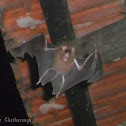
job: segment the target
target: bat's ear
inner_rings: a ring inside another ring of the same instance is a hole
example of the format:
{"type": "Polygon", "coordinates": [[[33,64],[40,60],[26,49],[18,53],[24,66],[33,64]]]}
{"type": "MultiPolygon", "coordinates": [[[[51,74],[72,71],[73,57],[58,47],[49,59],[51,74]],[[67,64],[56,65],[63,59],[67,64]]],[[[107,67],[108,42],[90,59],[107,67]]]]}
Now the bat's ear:
{"type": "Polygon", "coordinates": [[[63,51],[67,49],[68,47],[67,46],[63,46],[62,49],[63,51]]]}

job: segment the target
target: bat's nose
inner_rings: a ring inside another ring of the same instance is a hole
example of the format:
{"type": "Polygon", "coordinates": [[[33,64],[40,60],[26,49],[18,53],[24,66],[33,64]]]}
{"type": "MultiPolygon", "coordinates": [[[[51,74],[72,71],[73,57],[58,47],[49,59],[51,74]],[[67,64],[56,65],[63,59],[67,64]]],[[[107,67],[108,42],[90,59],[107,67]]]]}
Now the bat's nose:
{"type": "Polygon", "coordinates": [[[63,60],[63,62],[67,62],[69,58],[69,53],[65,53],[62,58],[63,60]]]}
{"type": "Polygon", "coordinates": [[[65,55],[65,57],[69,58],[69,53],[68,51],[65,55]]]}

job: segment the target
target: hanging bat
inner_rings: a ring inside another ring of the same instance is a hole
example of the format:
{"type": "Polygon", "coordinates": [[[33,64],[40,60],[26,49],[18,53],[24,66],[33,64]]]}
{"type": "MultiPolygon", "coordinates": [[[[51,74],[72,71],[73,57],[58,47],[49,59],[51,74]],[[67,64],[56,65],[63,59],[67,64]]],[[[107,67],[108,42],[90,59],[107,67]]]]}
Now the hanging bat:
{"type": "Polygon", "coordinates": [[[100,79],[103,75],[103,66],[101,58],[98,52],[98,50],[96,50],[86,58],[79,58],[75,56],[75,47],[66,45],[58,46],[57,47],[49,43],[48,43],[43,34],[40,34],[29,40],[25,41],[19,46],[10,50],[11,54],[15,57],[21,57],[23,58],[25,53],[28,53],[31,57],[35,56],[37,61],[39,73],[39,80],[37,83],[37,84],[41,83],[42,85],[43,86],[49,82],[51,82],[53,87],[53,91],[52,94],[57,96],[61,93],[72,87],[78,83],[86,80],[89,82],[94,82],[100,79]]]}

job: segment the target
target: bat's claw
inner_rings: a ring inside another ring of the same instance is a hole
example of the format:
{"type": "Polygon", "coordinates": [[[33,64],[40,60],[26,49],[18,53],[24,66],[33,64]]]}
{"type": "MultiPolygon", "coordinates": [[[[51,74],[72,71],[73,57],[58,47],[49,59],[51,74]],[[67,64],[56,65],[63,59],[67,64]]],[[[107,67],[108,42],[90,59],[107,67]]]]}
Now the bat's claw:
{"type": "Polygon", "coordinates": [[[38,85],[40,84],[40,81],[39,81],[35,84],[38,85]]]}

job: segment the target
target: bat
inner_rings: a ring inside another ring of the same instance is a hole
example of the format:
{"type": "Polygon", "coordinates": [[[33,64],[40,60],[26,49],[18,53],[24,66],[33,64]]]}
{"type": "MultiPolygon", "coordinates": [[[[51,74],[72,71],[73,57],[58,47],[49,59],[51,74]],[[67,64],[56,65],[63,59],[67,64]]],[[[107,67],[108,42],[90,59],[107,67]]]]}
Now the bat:
{"type": "Polygon", "coordinates": [[[39,73],[39,79],[37,83],[38,84],[40,84],[41,82],[42,86],[43,86],[49,82],[51,82],[53,87],[53,91],[52,94],[58,96],[59,94],[64,92],[78,83],[82,81],[95,82],[102,78],[103,74],[103,66],[101,58],[99,53],[98,50],[96,50],[89,55],[88,57],[84,58],[80,58],[75,55],[75,47],[66,45],[55,46],[49,43],[48,43],[43,34],[39,34],[31,39],[23,42],[23,44],[22,44],[17,47],[11,49],[10,52],[14,57],[20,57],[24,58],[24,54],[27,53],[32,57],[35,56],[37,61],[39,73]]]}

